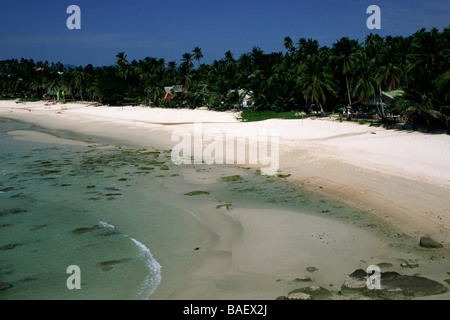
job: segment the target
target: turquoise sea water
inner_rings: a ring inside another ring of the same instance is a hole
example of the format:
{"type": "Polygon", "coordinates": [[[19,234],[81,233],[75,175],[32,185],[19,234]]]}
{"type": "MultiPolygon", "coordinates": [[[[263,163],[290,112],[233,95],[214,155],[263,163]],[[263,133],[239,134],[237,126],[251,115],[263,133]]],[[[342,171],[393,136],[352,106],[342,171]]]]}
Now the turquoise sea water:
{"type": "Polygon", "coordinates": [[[351,222],[356,228],[362,227],[398,241],[407,241],[364,213],[299,189],[281,178],[260,176],[257,172],[231,166],[190,165],[176,166],[171,163],[169,150],[150,150],[105,143],[96,138],[77,135],[62,131],[54,132],[25,123],[0,118],[0,282],[12,285],[10,289],[0,290],[0,299],[149,299],[163,280],[177,287],[195,260],[195,249],[212,247],[217,237],[196,214],[197,209],[208,205],[215,210],[238,208],[284,208],[351,222]],[[85,146],[38,143],[15,140],[9,132],[17,130],[48,133],[59,137],[87,142],[85,146]],[[66,284],[68,277],[67,268],[72,265],[79,266],[81,271],[81,290],[69,290],[66,284]],[[198,190],[209,194],[190,197],[186,193],[198,190]],[[236,176],[236,181],[222,181],[222,176],[236,176]]]}
{"type": "MultiPolygon", "coordinates": [[[[122,232],[113,225],[102,220],[91,211],[94,210],[100,214],[101,209],[90,207],[88,202],[98,201],[111,202],[120,196],[118,184],[107,181],[86,164],[80,156],[85,150],[80,147],[39,144],[15,141],[6,132],[13,130],[31,130],[32,126],[2,119],[0,137],[0,248],[0,281],[12,284],[13,288],[0,292],[0,299],[147,299],[161,280],[160,266],[147,247],[133,237],[122,232]],[[78,265],[81,270],[81,283],[83,290],[68,290],[66,281],[69,276],[66,272],[69,265],[78,265]],[[94,183],[100,186],[94,188],[94,183]]],[[[114,210],[114,205],[109,205],[104,211],[114,210]]]]}

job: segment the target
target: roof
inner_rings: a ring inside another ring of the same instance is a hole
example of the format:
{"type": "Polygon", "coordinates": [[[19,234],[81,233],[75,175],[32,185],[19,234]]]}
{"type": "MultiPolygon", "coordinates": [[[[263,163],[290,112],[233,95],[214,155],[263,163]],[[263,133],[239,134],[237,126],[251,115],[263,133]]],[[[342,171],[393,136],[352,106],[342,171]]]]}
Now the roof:
{"type": "Polygon", "coordinates": [[[175,93],[179,92],[183,92],[184,89],[182,85],[173,85],[175,86],[165,87],[164,88],[164,89],[166,93],[170,93],[175,92],[175,93]]]}
{"type": "Polygon", "coordinates": [[[164,99],[172,100],[173,99],[173,95],[170,93],[166,93],[163,98],[164,99]]]}

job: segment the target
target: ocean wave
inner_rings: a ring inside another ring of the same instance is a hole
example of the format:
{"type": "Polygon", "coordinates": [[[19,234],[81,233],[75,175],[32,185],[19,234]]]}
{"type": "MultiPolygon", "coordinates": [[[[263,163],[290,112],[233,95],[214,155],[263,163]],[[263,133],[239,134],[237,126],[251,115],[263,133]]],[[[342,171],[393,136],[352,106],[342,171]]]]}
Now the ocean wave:
{"type": "MultiPolygon", "coordinates": [[[[161,266],[158,262],[153,256],[149,248],[142,243],[135,239],[125,234],[122,235],[131,240],[138,247],[140,252],[139,257],[143,259],[148,267],[149,271],[146,278],[141,286],[139,290],[138,295],[147,301],[159,285],[162,280],[161,271],[161,266]]],[[[108,228],[115,229],[115,226],[101,220],[100,223],[103,227],[108,228]]]]}
{"type": "Polygon", "coordinates": [[[140,289],[138,295],[142,296],[146,300],[152,295],[160,283],[162,279],[161,272],[161,266],[153,256],[150,251],[147,247],[137,240],[126,235],[124,235],[133,241],[141,250],[140,256],[145,260],[149,268],[150,272],[147,277],[140,289]]]}
{"type": "Polygon", "coordinates": [[[100,223],[103,227],[108,228],[115,229],[115,226],[112,225],[108,223],[101,221],[100,222],[100,223]]]}

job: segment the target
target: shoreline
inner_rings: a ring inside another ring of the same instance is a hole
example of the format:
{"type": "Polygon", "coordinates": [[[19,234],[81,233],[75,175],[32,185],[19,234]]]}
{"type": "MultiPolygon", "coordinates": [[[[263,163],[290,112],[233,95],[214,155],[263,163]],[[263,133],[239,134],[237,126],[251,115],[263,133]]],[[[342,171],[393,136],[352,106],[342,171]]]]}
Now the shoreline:
{"type": "MultiPolygon", "coordinates": [[[[449,187],[445,184],[446,174],[437,177],[434,171],[425,172],[426,179],[419,174],[406,178],[401,175],[415,166],[407,164],[403,170],[383,173],[379,168],[385,164],[376,155],[369,155],[374,162],[378,161],[378,167],[369,168],[367,164],[355,165],[361,158],[357,156],[345,158],[343,154],[358,147],[353,145],[343,147],[335,142],[343,139],[349,145],[351,139],[382,137],[388,140],[393,133],[383,129],[344,123],[333,123],[327,120],[291,121],[271,120],[260,123],[240,123],[232,120],[234,113],[219,113],[203,110],[197,110],[195,119],[189,119],[194,113],[184,110],[138,108],[124,108],[125,112],[105,107],[87,107],[83,105],[67,105],[67,110],[46,110],[42,103],[30,104],[26,107],[7,106],[0,103],[0,116],[38,125],[50,134],[53,129],[89,136],[101,137],[116,144],[121,141],[128,145],[166,150],[171,148],[170,134],[177,128],[190,129],[194,120],[204,120],[204,128],[214,128],[220,130],[259,127],[280,129],[280,169],[282,174],[292,174],[285,180],[301,188],[347,204],[371,214],[418,241],[421,236],[430,236],[444,244],[444,249],[439,250],[438,255],[448,251],[450,223],[449,211],[449,187]],[[156,111],[164,114],[165,125],[150,123],[140,115],[146,112],[149,116],[156,111]],[[309,130],[299,130],[300,125],[307,125],[309,130]],[[323,132],[321,126],[331,130],[323,132]],[[177,117],[170,118],[177,111],[177,117]],[[321,130],[311,130],[315,126],[321,130]]],[[[282,278],[301,272],[294,261],[287,260],[285,270],[280,270],[275,262],[264,266],[264,252],[260,252],[250,259],[248,254],[260,250],[261,246],[255,246],[255,241],[267,248],[277,260],[293,255],[299,250],[306,250],[291,237],[272,235],[277,246],[270,243],[263,231],[267,223],[288,234],[295,234],[294,225],[302,225],[301,215],[281,209],[277,218],[272,212],[259,212],[259,220],[255,211],[234,210],[227,214],[216,213],[212,218],[213,204],[195,213],[208,226],[214,229],[213,237],[221,240],[208,251],[200,253],[189,274],[189,279],[184,279],[182,285],[178,283],[161,284],[150,299],[231,299],[235,297],[246,299],[259,299],[246,293],[245,284],[252,287],[252,279],[260,281],[269,287],[273,287],[273,295],[286,294],[290,285],[286,283],[273,284],[273,279],[264,279],[265,274],[278,274],[282,278]],[[224,276],[234,282],[241,278],[244,284],[234,291],[218,291],[218,287],[224,283],[224,276]],[[286,248],[276,253],[278,247],[286,248]]],[[[326,223],[322,223],[323,230],[313,230],[317,233],[324,230],[330,235],[339,231],[347,230],[344,225],[323,227],[326,223]]],[[[361,256],[352,256],[347,266],[336,271],[345,274],[353,271],[349,265],[356,266],[361,256]]],[[[320,276],[331,281],[326,274],[331,270],[324,267],[320,276]]],[[[363,240],[369,233],[363,230],[358,238],[363,240]]],[[[309,226],[303,225],[303,230],[314,229],[312,222],[309,226]]],[[[432,167],[432,163],[426,163],[418,168],[432,167]]],[[[375,246],[368,246],[375,251],[379,249],[375,246]]],[[[259,166],[246,166],[256,170],[259,166]]]]}
{"type": "MultiPolygon", "coordinates": [[[[433,237],[438,241],[450,246],[450,199],[450,137],[444,134],[437,135],[391,130],[329,120],[270,120],[254,123],[241,123],[235,120],[236,114],[232,112],[218,112],[202,110],[184,110],[125,107],[123,112],[121,107],[92,107],[85,104],[68,104],[62,112],[59,104],[52,110],[45,109],[44,102],[16,106],[11,102],[0,102],[0,116],[33,123],[48,129],[70,131],[88,136],[92,135],[115,141],[122,141],[135,146],[152,147],[163,150],[171,148],[174,144],[170,139],[170,134],[177,128],[190,130],[194,121],[202,121],[204,129],[233,130],[259,128],[280,130],[280,173],[292,175],[286,179],[293,183],[382,217],[389,216],[393,223],[410,235],[422,234],[433,237]],[[147,121],[154,113],[156,119],[164,120],[164,124],[147,121]],[[421,220],[417,223],[408,218],[413,215],[421,220]],[[388,148],[382,149],[383,143],[388,148]]],[[[245,165],[254,169],[261,169],[259,165],[245,165]]]]}

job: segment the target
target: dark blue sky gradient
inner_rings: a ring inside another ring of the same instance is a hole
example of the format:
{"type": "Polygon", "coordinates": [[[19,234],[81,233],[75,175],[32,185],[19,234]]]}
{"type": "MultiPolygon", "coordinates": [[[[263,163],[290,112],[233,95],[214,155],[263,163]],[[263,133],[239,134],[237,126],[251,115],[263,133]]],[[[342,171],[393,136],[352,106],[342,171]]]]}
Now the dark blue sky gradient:
{"type": "Polygon", "coordinates": [[[122,1],[112,0],[48,0],[42,1],[20,0],[2,0],[0,14],[0,60],[15,58],[31,58],[38,61],[62,62],[66,64],[81,65],[91,64],[97,66],[114,64],[115,55],[121,51],[127,52],[128,60],[142,59],[148,56],[178,62],[184,52],[190,52],[196,45],[203,49],[204,63],[210,63],[215,59],[221,59],[229,49],[236,58],[257,46],[266,52],[284,51],[283,38],[289,36],[296,42],[301,37],[317,39],[321,45],[330,46],[337,40],[345,36],[362,41],[364,36],[372,32],[382,35],[409,36],[421,28],[431,29],[435,27],[440,30],[450,25],[450,0],[412,0],[408,1],[366,0],[351,1],[347,0],[315,0],[311,1],[287,0],[177,0],[169,1],[135,0],[122,1]],[[368,30],[365,22],[369,16],[366,12],[367,7],[374,4],[381,8],[382,30],[368,30]],[[81,8],[82,30],[67,30],[66,21],[69,16],[66,12],[67,7],[74,4],[81,8]]]}

